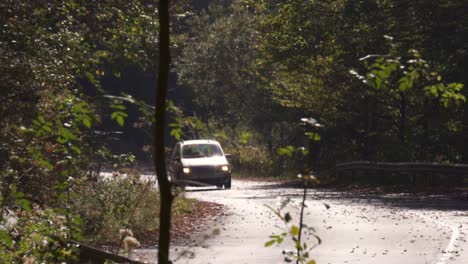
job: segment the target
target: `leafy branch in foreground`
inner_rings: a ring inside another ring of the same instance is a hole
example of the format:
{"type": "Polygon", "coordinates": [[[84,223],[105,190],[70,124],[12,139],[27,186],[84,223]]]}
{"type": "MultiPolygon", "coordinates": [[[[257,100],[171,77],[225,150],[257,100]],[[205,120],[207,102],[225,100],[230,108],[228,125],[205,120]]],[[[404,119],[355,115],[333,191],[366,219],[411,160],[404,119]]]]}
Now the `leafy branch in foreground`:
{"type": "MultiPolygon", "coordinates": [[[[321,244],[321,239],[316,233],[315,229],[304,224],[304,213],[306,206],[305,202],[307,197],[307,190],[310,185],[320,183],[318,179],[312,174],[312,170],[305,168],[304,174],[299,174],[298,177],[302,180],[303,188],[302,202],[294,207],[300,207],[299,224],[295,225],[291,223],[292,219],[290,212],[283,213],[282,210],[291,202],[290,198],[285,199],[280,202],[278,210],[267,205],[284,223],[284,227],[279,227],[283,231],[278,235],[270,235],[271,240],[270,240],[265,243],[265,247],[268,247],[274,244],[282,244],[285,238],[290,237],[296,250],[285,250],[282,252],[285,257],[285,262],[291,262],[296,259],[296,264],[302,263],[307,264],[316,264],[315,260],[310,259],[310,252],[317,246],[321,244]],[[316,243],[312,245],[309,245],[302,240],[302,235],[304,229],[313,237],[316,239],[316,243]]],[[[322,123],[318,123],[316,119],[310,117],[308,118],[301,118],[301,122],[307,126],[307,131],[305,134],[312,143],[320,140],[318,129],[324,127],[322,123]]],[[[308,156],[310,152],[303,147],[297,148],[289,145],[289,146],[277,150],[278,155],[284,155],[290,158],[292,157],[294,152],[297,152],[304,156],[308,156]]],[[[327,209],[330,207],[326,204],[324,204],[327,209]]]]}
{"type": "MultiPolygon", "coordinates": [[[[263,244],[266,248],[275,244],[280,245],[289,237],[294,244],[295,250],[283,250],[282,253],[285,257],[285,262],[291,262],[296,259],[296,263],[310,264],[314,264],[317,262],[311,258],[310,252],[316,247],[321,244],[322,241],[316,233],[316,229],[305,224],[304,223],[304,209],[307,207],[305,203],[309,183],[318,183],[318,179],[311,175],[298,175],[303,180],[304,190],[301,203],[298,205],[293,202],[290,198],[282,199],[279,203],[279,208],[274,208],[267,205],[266,206],[273,211],[278,218],[283,222],[284,226],[280,227],[281,232],[270,236],[270,240],[263,244]],[[284,212],[284,210],[288,205],[292,205],[292,206],[300,209],[300,217],[298,225],[293,224],[293,218],[289,212],[284,212]],[[304,242],[302,237],[303,231],[315,238],[316,242],[311,245],[304,242]]],[[[329,205],[325,205],[328,209],[329,205]]]]}

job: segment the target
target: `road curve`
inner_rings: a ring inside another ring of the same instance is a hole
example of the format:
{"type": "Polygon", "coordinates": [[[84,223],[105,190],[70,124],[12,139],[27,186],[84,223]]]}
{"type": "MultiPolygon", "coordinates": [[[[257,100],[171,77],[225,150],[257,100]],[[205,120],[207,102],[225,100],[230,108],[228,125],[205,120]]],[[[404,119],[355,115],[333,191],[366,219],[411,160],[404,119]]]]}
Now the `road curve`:
{"type": "MultiPolygon", "coordinates": [[[[315,228],[323,242],[310,253],[319,264],[328,263],[371,263],[388,264],[392,263],[435,264],[468,264],[468,201],[453,199],[443,196],[415,197],[403,194],[372,196],[350,194],[328,190],[310,190],[306,204],[305,223],[315,228]],[[323,203],[330,205],[328,210],[323,203]]],[[[171,257],[175,263],[198,263],[202,264],[217,263],[284,263],[281,250],[293,248],[291,243],[267,248],[262,247],[272,233],[280,233],[275,225],[283,225],[265,204],[276,207],[280,198],[290,198],[294,201],[299,201],[302,189],[287,187],[274,183],[234,180],[232,190],[217,190],[213,188],[188,188],[187,196],[224,205],[229,215],[209,220],[205,228],[193,235],[191,239],[177,242],[172,248],[171,257]]],[[[154,261],[155,249],[140,249],[134,255],[150,262],[154,261]]],[[[285,209],[293,214],[293,222],[298,220],[298,209],[290,206],[285,209]]],[[[314,241],[312,237],[304,235],[310,245],[314,241]]]]}

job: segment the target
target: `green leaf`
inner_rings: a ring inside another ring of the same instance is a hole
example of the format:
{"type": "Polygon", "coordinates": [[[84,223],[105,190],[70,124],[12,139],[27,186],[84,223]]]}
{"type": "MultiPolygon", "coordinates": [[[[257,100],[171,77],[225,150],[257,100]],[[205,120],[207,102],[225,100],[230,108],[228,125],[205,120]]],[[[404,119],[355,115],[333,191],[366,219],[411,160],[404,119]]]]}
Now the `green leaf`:
{"type": "Polygon", "coordinates": [[[122,127],[124,124],[124,118],[123,117],[119,115],[119,116],[116,117],[116,121],[119,125],[120,126],[122,127]]]}
{"type": "Polygon", "coordinates": [[[247,144],[251,136],[251,134],[247,132],[246,133],[245,131],[241,133],[241,137],[239,141],[242,144],[247,144]]]}
{"type": "Polygon", "coordinates": [[[293,241],[295,241],[295,248],[300,251],[304,251],[303,250],[302,246],[296,237],[295,235],[293,238],[293,241]]]}
{"type": "Polygon", "coordinates": [[[277,150],[277,154],[281,156],[288,156],[290,159],[292,156],[294,151],[294,147],[290,145],[289,146],[282,148],[278,148],[277,150]]]}
{"type": "Polygon", "coordinates": [[[174,137],[176,140],[180,140],[180,139],[183,134],[182,130],[180,129],[182,128],[174,128],[176,129],[172,129],[170,132],[170,135],[174,137]]]}
{"type": "Polygon", "coordinates": [[[43,116],[39,115],[37,119],[38,119],[40,123],[46,123],[46,122],[43,116]]]}
{"type": "Polygon", "coordinates": [[[30,210],[31,212],[30,202],[26,199],[18,199],[17,201],[16,199],[16,204],[21,207],[25,210],[29,212],[30,210]]]}
{"type": "Polygon", "coordinates": [[[111,118],[112,120],[116,119],[116,118],[119,114],[119,112],[112,112],[111,114],[111,118]]]}
{"type": "Polygon", "coordinates": [[[49,127],[49,123],[45,123],[47,124],[43,124],[41,128],[43,130],[46,132],[50,133],[52,130],[50,126],[49,127]]]}
{"type": "Polygon", "coordinates": [[[52,170],[53,169],[53,165],[48,161],[43,159],[38,159],[40,160],[37,160],[40,166],[49,170],[52,170]]]}
{"type": "Polygon", "coordinates": [[[40,122],[36,120],[32,120],[33,125],[37,127],[41,126],[41,123],[40,122]]]}
{"type": "Polygon", "coordinates": [[[427,86],[423,88],[424,91],[426,96],[433,97],[438,97],[438,92],[439,90],[437,86],[435,85],[430,85],[432,86],[427,86]]]}
{"type": "Polygon", "coordinates": [[[309,137],[310,140],[315,141],[319,141],[321,140],[321,136],[317,133],[313,132],[306,132],[308,133],[304,133],[309,137]]]}
{"type": "Polygon", "coordinates": [[[373,85],[374,83],[374,88],[379,89],[380,89],[383,81],[382,82],[382,78],[378,77],[377,76],[374,80],[373,85]]]}
{"type": "Polygon", "coordinates": [[[118,125],[122,127],[124,124],[124,120],[128,115],[124,112],[118,111],[111,113],[111,119],[116,121],[118,124],[118,125]]]}
{"type": "Polygon", "coordinates": [[[72,132],[68,129],[64,127],[60,127],[58,131],[59,135],[60,136],[64,138],[68,141],[71,140],[77,140],[78,138],[75,134],[71,133],[72,132]]]}
{"type": "Polygon", "coordinates": [[[59,136],[58,138],[57,136],[57,142],[61,144],[64,144],[68,142],[68,138],[64,138],[63,136],[59,136]]]}
{"type": "Polygon", "coordinates": [[[64,177],[69,175],[69,171],[67,169],[63,169],[65,170],[60,171],[59,175],[60,173],[60,176],[63,176],[64,177]]]}
{"type": "Polygon", "coordinates": [[[180,123],[171,123],[170,122],[169,127],[180,128],[184,126],[180,123]]]}
{"type": "Polygon", "coordinates": [[[295,225],[293,225],[292,227],[291,225],[290,233],[291,231],[291,235],[296,236],[299,234],[299,227],[295,225]]]}
{"type": "Polygon", "coordinates": [[[264,247],[269,247],[273,245],[276,241],[277,240],[269,240],[271,241],[267,241],[264,245],[264,247]]]}
{"type": "Polygon", "coordinates": [[[13,247],[13,240],[11,236],[9,235],[8,231],[4,230],[0,230],[0,240],[1,242],[6,244],[9,248],[13,247]]]}
{"type": "Polygon", "coordinates": [[[89,128],[87,129],[91,128],[91,119],[87,118],[83,118],[82,121],[83,125],[87,128],[89,128]]]}
{"type": "Polygon", "coordinates": [[[71,146],[71,149],[77,153],[79,155],[83,154],[82,153],[81,149],[76,146],[71,146]]]}
{"type": "Polygon", "coordinates": [[[90,72],[86,72],[85,75],[89,82],[92,84],[96,85],[98,82],[95,76],[95,75],[90,72]]]}
{"type": "Polygon", "coordinates": [[[316,261],[314,260],[310,260],[306,263],[309,264],[316,264],[316,261]]]}
{"type": "Polygon", "coordinates": [[[126,110],[126,107],[124,105],[120,104],[112,104],[110,107],[113,109],[122,110],[126,110]]]}
{"type": "Polygon", "coordinates": [[[412,88],[413,84],[413,80],[408,76],[406,76],[399,79],[399,90],[404,92],[412,88]]]}

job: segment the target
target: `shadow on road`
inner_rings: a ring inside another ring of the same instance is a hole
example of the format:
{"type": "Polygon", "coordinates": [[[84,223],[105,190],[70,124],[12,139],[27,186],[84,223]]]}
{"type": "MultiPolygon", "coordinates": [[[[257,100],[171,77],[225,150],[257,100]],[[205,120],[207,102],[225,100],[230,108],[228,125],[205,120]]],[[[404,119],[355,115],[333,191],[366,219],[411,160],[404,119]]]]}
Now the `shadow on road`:
{"type": "MultiPolygon", "coordinates": [[[[391,196],[387,195],[372,197],[371,196],[370,203],[383,205],[388,206],[405,208],[414,209],[426,209],[446,211],[451,211],[455,210],[466,211],[468,212],[468,199],[462,197],[446,195],[430,195],[428,196],[420,195],[402,194],[400,195],[393,195],[391,196]]],[[[369,198],[364,200],[369,204],[369,198]]]]}
{"type": "Polygon", "coordinates": [[[201,188],[191,189],[187,189],[184,191],[189,193],[192,192],[199,192],[216,191],[224,191],[224,189],[219,189],[216,187],[199,187],[201,188]]]}
{"type": "MultiPolygon", "coordinates": [[[[385,189],[376,186],[370,187],[368,186],[362,189],[358,188],[347,189],[343,188],[338,189],[324,188],[309,189],[308,199],[345,200],[353,202],[411,209],[426,209],[446,211],[458,210],[468,212],[468,189],[446,188],[441,188],[413,189],[405,187],[400,188],[397,186],[391,188],[385,189]]],[[[269,182],[257,184],[248,188],[253,191],[253,195],[251,199],[261,199],[274,198],[278,197],[280,193],[289,197],[301,197],[303,185],[300,181],[291,181],[289,182],[273,183],[269,182]],[[266,191],[259,195],[257,191],[266,191]]]]}
{"type": "Polygon", "coordinates": [[[277,182],[271,182],[261,183],[251,187],[249,187],[249,189],[254,190],[259,190],[278,189],[286,189],[284,188],[290,189],[294,189],[303,188],[304,185],[303,185],[302,181],[298,180],[292,180],[290,181],[281,182],[275,183],[277,182]]]}

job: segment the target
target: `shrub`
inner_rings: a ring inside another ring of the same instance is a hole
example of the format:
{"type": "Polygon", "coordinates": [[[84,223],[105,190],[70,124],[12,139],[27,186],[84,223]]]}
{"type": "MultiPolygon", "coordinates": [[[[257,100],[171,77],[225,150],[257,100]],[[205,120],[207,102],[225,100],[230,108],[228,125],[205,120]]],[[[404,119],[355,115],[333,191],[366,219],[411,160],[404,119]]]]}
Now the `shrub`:
{"type": "MultiPolygon", "coordinates": [[[[87,243],[102,245],[119,245],[119,230],[123,228],[130,228],[133,232],[136,238],[141,241],[155,241],[159,228],[159,192],[153,181],[149,182],[143,182],[139,176],[139,171],[126,169],[121,171],[126,173],[115,178],[100,180],[96,182],[82,184],[76,194],[75,210],[82,216],[84,224],[83,231],[87,243]]],[[[174,200],[172,212],[174,216],[192,212],[194,200],[185,198],[182,193],[174,200]]]]}
{"type": "Polygon", "coordinates": [[[152,231],[157,230],[158,222],[159,195],[156,189],[151,183],[148,185],[131,177],[124,177],[120,176],[114,179],[101,179],[91,184],[83,184],[79,188],[75,205],[75,210],[83,217],[84,225],[84,232],[87,242],[91,242],[101,244],[115,244],[119,242],[119,229],[126,228],[131,228],[136,236],[152,231]]]}
{"type": "Polygon", "coordinates": [[[271,156],[265,148],[261,146],[240,146],[237,148],[232,150],[233,164],[238,171],[242,173],[252,174],[264,176],[271,176],[272,170],[273,161],[271,156]]]}
{"type": "Polygon", "coordinates": [[[71,263],[76,261],[77,251],[76,244],[72,244],[69,240],[70,236],[76,237],[80,237],[80,230],[76,228],[76,224],[80,224],[79,218],[73,217],[71,220],[73,228],[69,229],[66,216],[49,209],[42,210],[37,207],[29,212],[23,211],[18,211],[18,222],[13,231],[7,232],[4,230],[0,231],[3,244],[0,242],[0,263],[25,263],[28,258],[38,263],[59,263],[66,262],[71,263]]]}

